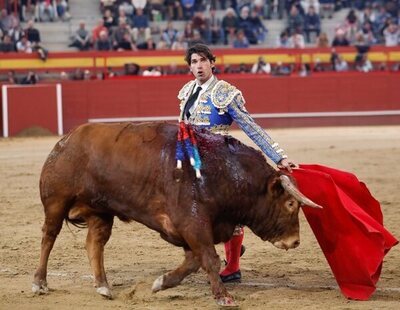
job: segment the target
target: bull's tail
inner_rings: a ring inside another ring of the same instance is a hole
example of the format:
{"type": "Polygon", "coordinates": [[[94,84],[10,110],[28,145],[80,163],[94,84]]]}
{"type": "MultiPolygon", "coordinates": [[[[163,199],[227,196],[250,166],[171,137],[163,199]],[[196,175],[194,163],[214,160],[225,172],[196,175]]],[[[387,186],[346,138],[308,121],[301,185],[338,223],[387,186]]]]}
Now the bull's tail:
{"type": "Polygon", "coordinates": [[[68,224],[71,224],[76,227],[82,229],[84,229],[88,227],[87,222],[83,219],[78,218],[76,219],[72,219],[67,216],[65,219],[65,221],[68,227],[68,224]]]}

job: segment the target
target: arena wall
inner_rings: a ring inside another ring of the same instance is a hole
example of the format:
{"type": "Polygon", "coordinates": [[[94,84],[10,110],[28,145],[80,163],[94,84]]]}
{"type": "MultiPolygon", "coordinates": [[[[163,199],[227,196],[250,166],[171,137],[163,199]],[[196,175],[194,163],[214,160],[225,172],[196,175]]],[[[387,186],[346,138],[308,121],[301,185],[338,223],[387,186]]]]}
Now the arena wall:
{"type": "MultiPolygon", "coordinates": [[[[227,74],[218,76],[237,86],[242,92],[247,102],[246,107],[262,126],[274,127],[400,124],[400,72],[387,69],[383,71],[365,73],[353,72],[340,73],[332,72],[319,72],[303,78],[294,73],[290,76],[277,76],[245,74],[227,74]]],[[[125,76],[105,80],[41,82],[35,86],[14,88],[5,106],[3,93],[1,99],[0,135],[4,136],[6,124],[10,135],[15,135],[28,126],[42,126],[55,133],[66,132],[78,125],[86,122],[113,121],[138,121],[157,120],[176,121],[179,107],[176,96],[179,89],[193,77],[187,75],[157,77],[125,76]],[[40,91],[39,97],[36,88],[46,84],[53,85],[60,83],[60,92],[55,94],[60,98],[61,111],[55,110],[54,100],[54,87],[49,89],[47,96],[40,91]],[[43,98],[47,98],[48,104],[43,104],[43,98]],[[37,121],[37,117],[45,119],[37,121]]],[[[90,69],[92,73],[105,72],[108,67],[121,68],[127,63],[137,63],[143,68],[149,65],[166,65],[174,62],[180,66],[186,66],[181,52],[168,52],[108,53],[89,52],[85,53],[52,53],[47,61],[43,62],[33,55],[13,54],[1,55],[0,72],[33,70],[37,72],[76,70],[76,68],[90,69]]],[[[271,63],[281,62],[298,66],[302,63],[308,63],[311,67],[316,59],[328,64],[331,50],[327,49],[307,49],[297,50],[263,49],[234,50],[216,50],[217,66],[244,64],[251,65],[261,54],[271,63]]],[[[374,47],[368,54],[370,59],[376,63],[384,62],[387,66],[400,62],[400,48],[374,47]]],[[[345,58],[354,59],[355,53],[354,48],[342,48],[338,50],[345,58]]]]}
{"type": "MultiPolygon", "coordinates": [[[[296,76],[288,77],[276,77],[246,74],[219,75],[219,77],[237,86],[242,92],[246,100],[246,107],[262,126],[273,127],[318,126],[389,124],[400,124],[400,73],[376,72],[366,74],[354,73],[319,73],[305,78],[296,76]]],[[[110,79],[102,81],[97,80],[78,82],[69,81],[61,83],[62,115],[62,126],[65,133],[80,124],[87,122],[141,121],[154,120],[176,121],[179,107],[177,92],[191,77],[187,76],[153,77],[140,77],[110,79]]],[[[8,123],[10,135],[14,135],[24,128],[31,126],[43,126],[57,134],[57,118],[54,87],[43,88],[53,103],[43,104],[43,91],[38,93],[37,88],[44,85],[13,88],[13,96],[8,99],[10,117],[8,123]],[[34,113],[36,119],[46,119],[36,123],[25,115],[34,113]]],[[[2,117],[2,136],[4,131],[2,117]]]]}

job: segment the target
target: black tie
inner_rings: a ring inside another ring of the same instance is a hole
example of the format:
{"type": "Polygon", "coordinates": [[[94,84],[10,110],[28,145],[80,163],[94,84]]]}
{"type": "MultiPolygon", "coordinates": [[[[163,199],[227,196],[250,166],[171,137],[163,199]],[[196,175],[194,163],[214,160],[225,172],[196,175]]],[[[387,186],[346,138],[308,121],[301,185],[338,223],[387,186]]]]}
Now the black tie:
{"type": "Polygon", "coordinates": [[[202,89],[200,86],[198,86],[195,92],[189,98],[185,106],[184,112],[184,116],[185,114],[188,119],[190,117],[190,113],[189,111],[191,107],[192,107],[194,103],[197,99],[199,95],[199,94],[202,89]]]}

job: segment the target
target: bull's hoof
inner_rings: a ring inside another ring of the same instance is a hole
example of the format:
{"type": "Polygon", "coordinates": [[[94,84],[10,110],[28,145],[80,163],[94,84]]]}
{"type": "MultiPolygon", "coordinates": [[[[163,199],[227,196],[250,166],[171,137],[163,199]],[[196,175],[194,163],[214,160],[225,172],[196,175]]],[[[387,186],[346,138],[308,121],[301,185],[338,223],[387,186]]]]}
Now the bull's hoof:
{"type": "Polygon", "coordinates": [[[96,290],[97,293],[104,297],[108,299],[112,299],[113,297],[111,291],[108,287],[102,286],[104,287],[98,287],[96,290]]]}
{"type": "Polygon", "coordinates": [[[216,298],[216,303],[221,307],[227,307],[238,308],[238,304],[236,303],[232,297],[221,297],[217,299],[216,298]]]}
{"type": "Polygon", "coordinates": [[[163,275],[159,277],[153,282],[152,288],[152,292],[155,293],[161,290],[162,290],[163,280],[164,276],[163,275]]]}
{"type": "Polygon", "coordinates": [[[33,293],[38,295],[47,294],[49,291],[47,284],[43,284],[39,285],[35,283],[32,283],[32,291],[33,293]]]}

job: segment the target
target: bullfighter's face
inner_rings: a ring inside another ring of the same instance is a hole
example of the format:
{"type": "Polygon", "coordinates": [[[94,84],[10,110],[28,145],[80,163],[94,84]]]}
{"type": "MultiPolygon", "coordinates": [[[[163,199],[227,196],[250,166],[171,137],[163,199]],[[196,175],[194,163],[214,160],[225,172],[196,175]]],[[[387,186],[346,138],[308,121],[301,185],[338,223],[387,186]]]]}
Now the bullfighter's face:
{"type": "Polygon", "coordinates": [[[212,62],[204,55],[203,55],[195,53],[191,55],[190,70],[198,81],[200,85],[201,85],[208,81],[212,75],[212,70],[214,66],[214,62],[212,62]]]}

